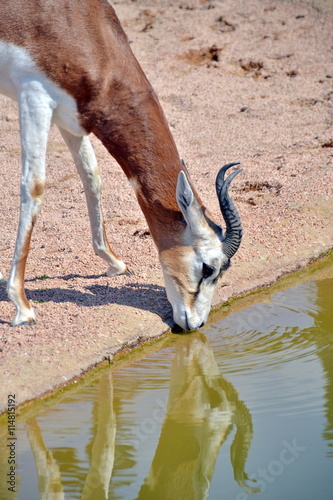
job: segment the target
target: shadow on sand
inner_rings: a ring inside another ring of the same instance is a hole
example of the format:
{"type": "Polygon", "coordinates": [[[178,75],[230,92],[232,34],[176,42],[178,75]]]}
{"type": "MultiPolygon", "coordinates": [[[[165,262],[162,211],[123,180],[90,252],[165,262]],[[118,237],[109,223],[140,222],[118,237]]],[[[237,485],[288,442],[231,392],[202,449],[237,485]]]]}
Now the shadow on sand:
{"type": "MultiPolygon", "coordinates": [[[[26,290],[27,299],[33,302],[73,303],[80,307],[94,307],[104,305],[113,304],[129,306],[156,314],[170,327],[174,327],[174,322],[172,318],[172,309],[167,299],[164,287],[157,285],[148,284],[128,283],[122,286],[118,287],[109,286],[109,284],[91,284],[83,287],[85,291],[79,290],[75,285],[75,279],[97,280],[106,275],[90,275],[84,276],[76,274],[70,274],[63,276],[36,278],[30,280],[26,280],[26,283],[39,281],[41,286],[36,290],[26,290]],[[63,289],[59,287],[49,288],[44,288],[42,284],[54,279],[61,279],[65,281],[73,281],[73,284],[66,284],[63,289]]],[[[9,301],[4,286],[0,286],[0,302],[9,301]]],[[[0,323],[8,323],[3,321],[0,318],[0,323]]]]}

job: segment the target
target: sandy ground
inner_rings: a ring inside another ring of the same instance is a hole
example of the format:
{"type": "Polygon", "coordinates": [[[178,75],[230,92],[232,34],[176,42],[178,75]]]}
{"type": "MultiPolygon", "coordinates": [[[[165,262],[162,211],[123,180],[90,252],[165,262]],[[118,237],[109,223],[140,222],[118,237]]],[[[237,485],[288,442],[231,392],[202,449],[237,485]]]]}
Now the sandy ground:
{"type": "MultiPolygon", "coordinates": [[[[231,192],[242,218],[244,229],[243,244],[215,294],[215,307],[232,297],[270,283],[285,273],[306,265],[311,259],[333,247],[332,101],[333,97],[333,17],[308,3],[291,3],[275,0],[137,0],[123,0],[113,3],[137,56],[159,96],[181,155],[185,158],[196,186],[208,208],[219,217],[219,209],[213,186],[218,168],[229,161],[241,161],[244,172],[234,180],[231,192]]],[[[33,236],[26,275],[27,296],[34,304],[38,323],[33,327],[10,327],[15,308],[7,300],[4,288],[0,288],[0,411],[4,410],[8,393],[15,393],[18,404],[43,394],[81,374],[125,346],[136,345],[140,340],[158,336],[169,330],[171,310],[166,298],[156,251],[137,203],[121,169],[97,140],[92,138],[104,181],[103,202],[107,230],[112,247],[127,263],[134,274],[111,279],[105,276],[106,265],[96,257],[91,247],[89,227],[83,192],[71,158],[55,127],[50,136],[47,164],[47,189],[43,209],[33,236]]],[[[0,115],[1,213],[0,270],[8,277],[15,242],[19,201],[20,151],[16,103],[1,97],[0,115]]]]}

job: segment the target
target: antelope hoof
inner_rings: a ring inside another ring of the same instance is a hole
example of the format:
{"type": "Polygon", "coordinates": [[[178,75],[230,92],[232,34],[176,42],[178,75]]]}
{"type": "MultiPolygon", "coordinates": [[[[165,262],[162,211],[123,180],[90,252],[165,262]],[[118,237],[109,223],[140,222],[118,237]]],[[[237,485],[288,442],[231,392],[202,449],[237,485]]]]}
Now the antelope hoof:
{"type": "Polygon", "coordinates": [[[127,267],[125,263],[120,261],[117,265],[111,266],[110,264],[110,266],[106,273],[108,277],[113,277],[121,275],[129,275],[131,274],[127,267]]]}
{"type": "Polygon", "coordinates": [[[5,286],[7,285],[7,281],[4,277],[2,273],[0,271],[0,286],[5,286]]]}
{"type": "Polygon", "coordinates": [[[25,325],[32,326],[36,323],[34,311],[32,310],[27,310],[29,311],[22,312],[18,312],[11,324],[13,326],[23,326],[25,325]]]}

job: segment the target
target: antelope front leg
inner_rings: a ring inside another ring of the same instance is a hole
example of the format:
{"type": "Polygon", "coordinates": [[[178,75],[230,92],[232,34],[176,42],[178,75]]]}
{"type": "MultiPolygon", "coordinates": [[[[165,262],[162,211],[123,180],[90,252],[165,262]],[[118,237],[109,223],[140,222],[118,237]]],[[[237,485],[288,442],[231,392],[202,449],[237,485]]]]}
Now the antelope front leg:
{"type": "Polygon", "coordinates": [[[13,261],[7,285],[7,295],[15,305],[17,313],[11,325],[32,324],[35,320],[34,311],[27,299],[24,289],[24,279],[26,263],[29,250],[32,231],[40,211],[45,184],[45,157],[48,134],[50,127],[54,104],[42,86],[38,81],[30,80],[21,84],[19,99],[19,111],[22,157],[22,173],[20,194],[21,198],[20,205],[20,215],[18,231],[13,261]]]}
{"type": "Polygon", "coordinates": [[[110,247],[106,235],[100,201],[101,191],[101,180],[94,152],[88,136],[76,136],[60,128],[60,131],[66,143],[72,154],[76,166],[84,187],[91,227],[93,247],[96,254],[108,263],[109,267],[107,273],[109,277],[127,273],[127,268],[125,263],[117,257],[110,247]]]}

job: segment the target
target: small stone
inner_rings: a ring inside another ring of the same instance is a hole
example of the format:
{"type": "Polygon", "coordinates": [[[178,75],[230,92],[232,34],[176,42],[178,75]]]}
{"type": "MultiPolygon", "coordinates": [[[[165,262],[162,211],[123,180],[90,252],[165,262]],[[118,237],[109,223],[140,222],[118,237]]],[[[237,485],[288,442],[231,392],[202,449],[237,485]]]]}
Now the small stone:
{"type": "Polygon", "coordinates": [[[9,114],[5,116],[5,120],[8,122],[13,122],[17,120],[17,116],[13,114],[9,114]]]}

